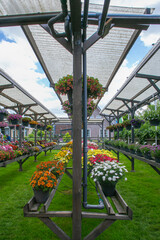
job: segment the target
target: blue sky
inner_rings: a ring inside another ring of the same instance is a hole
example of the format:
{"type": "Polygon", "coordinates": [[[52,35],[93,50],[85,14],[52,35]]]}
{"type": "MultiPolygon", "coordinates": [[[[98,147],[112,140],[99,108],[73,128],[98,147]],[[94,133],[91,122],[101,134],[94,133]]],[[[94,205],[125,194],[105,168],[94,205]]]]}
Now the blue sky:
{"type": "MultiPolygon", "coordinates": [[[[60,102],[57,96],[54,92],[52,88],[49,87],[49,82],[44,73],[31,47],[26,39],[22,30],[18,27],[13,27],[11,28],[0,28],[0,67],[5,71],[15,80],[20,84],[31,94],[44,105],[53,112],[56,116],[61,117],[68,117],[61,109],[62,109],[60,102]]],[[[126,79],[151,48],[153,43],[155,43],[160,37],[160,26],[150,26],[148,30],[143,32],[137,40],[124,61],[122,66],[116,75],[112,83],[109,88],[109,92],[105,94],[104,98],[100,102],[99,107],[102,108],[106,105],[108,99],[110,99],[122,85],[126,79]]],[[[150,1],[142,0],[111,0],[110,5],[133,7],[155,7],[155,14],[160,14],[160,0],[154,0],[150,1]]],[[[91,0],[91,2],[97,3],[104,2],[104,0],[91,0]]]]}

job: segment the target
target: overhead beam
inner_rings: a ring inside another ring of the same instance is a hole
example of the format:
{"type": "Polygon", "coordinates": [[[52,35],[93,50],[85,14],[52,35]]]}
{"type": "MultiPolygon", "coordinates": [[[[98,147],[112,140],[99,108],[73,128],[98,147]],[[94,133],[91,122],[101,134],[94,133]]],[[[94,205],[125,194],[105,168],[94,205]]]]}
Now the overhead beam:
{"type": "MultiPolygon", "coordinates": [[[[39,13],[29,14],[19,15],[15,15],[7,16],[9,15],[1,16],[0,19],[0,27],[12,26],[23,25],[45,24],[47,24],[48,20],[52,18],[57,16],[60,12],[55,12],[51,13],[39,13]]],[[[108,14],[106,21],[108,21],[108,19],[113,18],[113,23],[118,25],[119,24],[126,24],[130,25],[145,24],[160,24],[160,15],[139,14],[108,14]]],[[[77,27],[79,27],[74,19],[76,19],[76,15],[77,16],[81,17],[81,14],[78,12],[79,4],[75,4],[73,0],[71,0],[71,8],[74,9],[74,12],[71,11],[71,15],[69,12],[69,14],[74,23],[72,27],[73,30],[75,31],[77,27]]],[[[99,23],[98,19],[101,14],[102,13],[89,13],[88,16],[88,22],[89,24],[98,25],[99,23]]],[[[60,20],[59,22],[65,22],[61,20],[60,20]]]]}
{"type": "Polygon", "coordinates": [[[102,36],[100,35],[102,35],[104,31],[104,27],[108,11],[110,2],[110,0],[105,0],[104,2],[102,14],[100,17],[100,23],[98,31],[98,35],[102,36]]]}
{"type": "Polygon", "coordinates": [[[14,88],[14,85],[12,84],[8,84],[4,85],[0,85],[0,91],[2,91],[6,89],[14,88]]]}
{"type": "Polygon", "coordinates": [[[47,24],[41,24],[41,27],[46,31],[53,37],[54,37],[54,39],[60,43],[64,48],[72,54],[72,47],[71,43],[64,38],[65,37],[56,38],[52,35],[49,27],[47,24]]]}
{"type": "Polygon", "coordinates": [[[115,100],[126,101],[130,102],[139,103],[140,101],[129,99],[116,97],[115,100]]]}
{"type": "Polygon", "coordinates": [[[152,75],[146,74],[142,74],[138,73],[134,76],[140,78],[144,78],[148,79],[148,78],[156,80],[160,80],[160,76],[152,75]]]}

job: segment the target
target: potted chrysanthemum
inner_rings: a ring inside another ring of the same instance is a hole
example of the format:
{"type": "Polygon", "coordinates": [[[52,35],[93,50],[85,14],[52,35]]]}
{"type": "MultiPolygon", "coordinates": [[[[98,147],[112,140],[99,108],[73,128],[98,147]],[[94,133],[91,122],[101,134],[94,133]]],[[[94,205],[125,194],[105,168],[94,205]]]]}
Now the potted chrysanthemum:
{"type": "MultiPolygon", "coordinates": [[[[106,197],[107,196],[113,196],[115,193],[115,188],[118,181],[123,177],[124,177],[125,173],[128,172],[124,165],[121,163],[114,161],[104,161],[106,162],[95,163],[95,164],[91,172],[91,178],[93,178],[94,182],[99,182],[106,197]]],[[[127,180],[126,177],[125,180],[127,180]]]]}
{"type": "Polygon", "coordinates": [[[32,186],[34,193],[34,195],[36,202],[41,203],[45,203],[49,196],[50,191],[57,185],[57,179],[55,175],[52,172],[48,171],[35,171],[30,180],[30,185],[32,186]]]}

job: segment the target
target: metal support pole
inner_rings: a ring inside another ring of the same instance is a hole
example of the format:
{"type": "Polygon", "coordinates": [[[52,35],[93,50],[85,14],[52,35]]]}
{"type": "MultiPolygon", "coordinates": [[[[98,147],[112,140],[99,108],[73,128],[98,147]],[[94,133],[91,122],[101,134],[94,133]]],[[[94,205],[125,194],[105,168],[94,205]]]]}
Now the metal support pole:
{"type": "MultiPolygon", "coordinates": [[[[95,208],[99,209],[103,209],[104,207],[102,200],[100,200],[99,205],[92,205],[87,203],[87,150],[88,152],[87,143],[87,55],[85,50],[83,53],[83,160],[84,158],[83,163],[83,204],[84,208],[91,209],[95,209],[95,208]]],[[[83,42],[85,42],[86,38],[86,22],[83,26],[83,42]]],[[[85,12],[87,12],[88,14],[87,8],[85,12]]]]}
{"type": "Polygon", "coordinates": [[[81,138],[82,116],[82,80],[81,59],[82,52],[81,45],[81,32],[75,32],[74,35],[74,40],[73,45],[74,43],[73,60],[73,216],[72,214],[73,226],[72,224],[73,230],[72,239],[75,240],[81,240],[81,138]]]}

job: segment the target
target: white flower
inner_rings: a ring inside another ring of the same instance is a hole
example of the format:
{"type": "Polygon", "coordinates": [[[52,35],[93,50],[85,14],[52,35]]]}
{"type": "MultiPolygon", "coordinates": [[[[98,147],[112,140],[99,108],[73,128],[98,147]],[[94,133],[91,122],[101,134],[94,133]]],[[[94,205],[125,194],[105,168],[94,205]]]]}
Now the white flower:
{"type": "Polygon", "coordinates": [[[114,170],[110,170],[110,172],[111,174],[115,172],[114,170]]]}
{"type": "Polygon", "coordinates": [[[111,181],[113,179],[110,177],[109,176],[108,181],[111,181]]]}
{"type": "Polygon", "coordinates": [[[104,182],[106,180],[105,176],[103,176],[102,179],[104,182]]]}
{"type": "Polygon", "coordinates": [[[125,181],[127,181],[127,178],[125,178],[125,181]]]}

